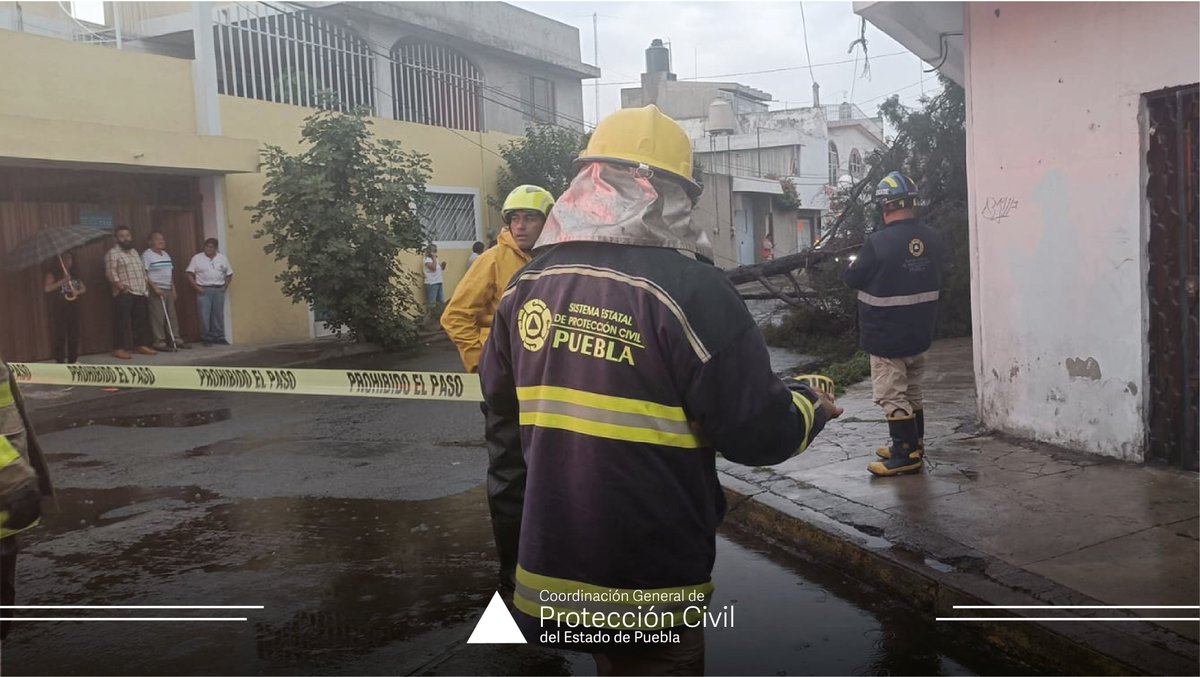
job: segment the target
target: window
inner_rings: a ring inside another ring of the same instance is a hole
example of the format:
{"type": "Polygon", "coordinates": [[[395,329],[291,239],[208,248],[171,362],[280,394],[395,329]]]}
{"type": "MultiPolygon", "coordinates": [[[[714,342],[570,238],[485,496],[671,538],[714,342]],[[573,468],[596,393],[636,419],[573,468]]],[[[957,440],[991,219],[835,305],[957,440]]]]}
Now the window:
{"type": "Polygon", "coordinates": [[[828,144],[828,173],[829,185],[836,185],[837,183],[839,168],[839,158],[837,146],[832,140],[828,144]]]}
{"type": "Polygon", "coordinates": [[[854,179],[857,179],[861,178],[864,172],[864,166],[862,157],[858,149],[852,149],[849,160],[849,172],[854,179]]]}
{"type": "Polygon", "coordinates": [[[231,3],[215,11],[214,38],[218,76],[218,91],[222,94],[308,107],[318,107],[323,93],[330,93],[337,109],[347,111],[361,106],[373,110],[375,99],[373,55],[369,44],[351,30],[334,22],[304,11],[281,11],[261,3],[231,3]]]}
{"type": "Polygon", "coordinates": [[[480,212],[478,192],[473,189],[460,189],[446,188],[427,190],[428,201],[421,219],[430,239],[441,246],[446,244],[464,246],[468,247],[480,238],[480,212]]]}
{"type": "Polygon", "coordinates": [[[555,95],[555,83],[550,80],[534,76],[526,76],[522,83],[521,101],[525,120],[554,124],[556,120],[555,95]]]}
{"type": "Polygon", "coordinates": [[[421,42],[402,42],[391,50],[394,99],[393,117],[397,120],[470,131],[481,131],[481,93],[483,82],[475,65],[458,52],[446,46],[421,42]]]}

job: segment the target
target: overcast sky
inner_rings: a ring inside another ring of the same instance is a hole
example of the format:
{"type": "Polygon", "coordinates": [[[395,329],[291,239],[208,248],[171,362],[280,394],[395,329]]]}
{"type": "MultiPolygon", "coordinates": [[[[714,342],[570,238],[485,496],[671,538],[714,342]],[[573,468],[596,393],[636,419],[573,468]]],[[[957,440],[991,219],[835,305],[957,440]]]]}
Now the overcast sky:
{"type": "MultiPolygon", "coordinates": [[[[870,115],[887,94],[898,93],[905,104],[914,104],[921,94],[922,69],[928,66],[869,23],[865,27],[871,79],[863,78],[862,49],[848,54],[849,44],[860,37],[861,23],[850,2],[625,2],[547,2],[528,0],[511,3],[579,28],[583,62],[595,64],[592,13],[597,15],[600,71],[599,101],[601,117],[619,108],[621,82],[637,81],[644,69],[644,51],[655,37],[672,43],[673,70],[681,80],[690,78],[731,80],[766,91],[778,102],[773,108],[811,104],[811,81],[805,49],[804,24],[806,20],[809,52],[814,66],[812,74],[821,86],[821,103],[832,104],[851,99],[870,115]],[[769,74],[754,72],[787,68],[769,74]],[[850,61],[826,67],[818,64],[850,61]]],[[[593,123],[596,115],[594,81],[584,81],[585,121],[593,123]]],[[[925,74],[924,91],[931,94],[938,90],[935,74],[925,74]]]]}

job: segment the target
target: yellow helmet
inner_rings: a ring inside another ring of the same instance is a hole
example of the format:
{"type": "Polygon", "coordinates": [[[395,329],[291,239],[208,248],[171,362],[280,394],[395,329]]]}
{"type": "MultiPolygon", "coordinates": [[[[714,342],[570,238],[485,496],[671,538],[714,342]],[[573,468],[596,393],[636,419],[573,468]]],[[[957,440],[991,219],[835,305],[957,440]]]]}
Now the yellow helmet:
{"type": "Polygon", "coordinates": [[[511,191],[505,200],[502,209],[502,217],[506,225],[509,223],[512,211],[527,210],[539,212],[544,216],[548,214],[555,202],[554,198],[550,192],[540,187],[526,184],[517,187],[511,191]]]}
{"type": "Polygon", "coordinates": [[[652,169],[667,173],[683,181],[688,192],[693,197],[700,195],[702,188],[693,180],[693,157],[691,141],[681,126],[653,105],[620,110],[603,119],[593,132],[587,147],[575,162],[608,161],[638,166],[644,165],[652,169]]]}

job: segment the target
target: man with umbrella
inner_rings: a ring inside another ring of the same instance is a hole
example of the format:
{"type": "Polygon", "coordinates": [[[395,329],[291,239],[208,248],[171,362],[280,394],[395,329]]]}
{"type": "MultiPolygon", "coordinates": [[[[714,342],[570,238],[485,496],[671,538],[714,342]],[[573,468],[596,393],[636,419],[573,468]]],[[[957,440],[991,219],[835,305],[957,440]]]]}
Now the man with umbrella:
{"type": "Polygon", "coordinates": [[[114,298],[114,349],[112,356],[118,359],[129,360],[132,352],[150,356],[158,354],[149,345],[148,305],[149,283],[143,261],[134,247],[131,230],[126,226],[118,226],[114,232],[116,243],[105,255],[106,276],[112,287],[114,298]]]}

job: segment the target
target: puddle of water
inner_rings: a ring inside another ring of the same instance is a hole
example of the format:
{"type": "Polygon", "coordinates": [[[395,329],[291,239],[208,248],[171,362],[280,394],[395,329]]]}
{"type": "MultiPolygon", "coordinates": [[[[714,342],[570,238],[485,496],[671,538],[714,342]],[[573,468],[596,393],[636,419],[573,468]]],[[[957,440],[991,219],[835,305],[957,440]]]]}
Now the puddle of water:
{"type": "Polygon", "coordinates": [[[200,426],[231,419],[232,414],[231,409],[227,408],[199,411],[185,411],[138,415],[106,416],[70,418],[61,416],[47,419],[39,419],[35,427],[39,435],[45,435],[60,431],[92,426],[105,426],[135,428],[183,428],[200,426]]]}
{"type": "Polygon", "coordinates": [[[706,634],[706,670],[711,674],[795,675],[800,674],[892,675],[1029,674],[1029,668],[999,655],[983,652],[977,643],[951,635],[929,618],[832,568],[802,560],[732,529],[723,529],[714,578],[717,586],[714,605],[735,604],[737,628],[710,630],[706,634]]]}
{"type": "MultiPolygon", "coordinates": [[[[21,560],[21,604],[264,604],[265,609],[242,612],[250,622],[217,624],[161,623],[132,630],[129,623],[19,624],[4,645],[3,668],[8,674],[569,674],[595,674],[591,657],[525,647],[467,646],[463,644],[496,587],[490,530],[484,488],[427,502],[329,498],[271,498],[232,501],[194,487],[126,488],[98,490],[64,489],[59,496],[64,512],[47,518],[45,527],[30,533],[21,560]]],[[[713,608],[736,607],[735,627],[707,630],[707,666],[710,674],[969,674],[973,672],[1023,673],[1027,670],[978,653],[978,647],[957,645],[929,620],[834,570],[803,561],[732,531],[719,535],[713,608]]]]}

